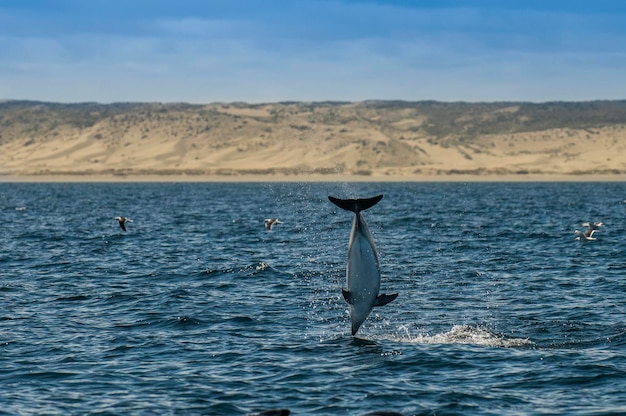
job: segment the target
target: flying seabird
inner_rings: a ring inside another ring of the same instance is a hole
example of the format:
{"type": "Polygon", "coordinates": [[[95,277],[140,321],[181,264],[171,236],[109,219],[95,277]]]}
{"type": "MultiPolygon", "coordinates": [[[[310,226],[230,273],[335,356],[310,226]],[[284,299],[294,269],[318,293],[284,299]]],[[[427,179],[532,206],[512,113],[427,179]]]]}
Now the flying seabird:
{"type": "Polygon", "coordinates": [[[282,222],[277,219],[265,219],[264,223],[267,231],[271,231],[274,225],[277,224],[282,224],[282,222]]]}
{"type": "Polygon", "coordinates": [[[592,230],[595,230],[603,226],[603,223],[601,222],[585,222],[581,223],[581,226],[586,227],[587,227],[592,230]]]}
{"type": "Polygon", "coordinates": [[[598,229],[598,228],[603,226],[603,222],[584,222],[580,224],[584,227],[588,227],[583,231],[575,230],[575,233],[579,236],[574,239],[581,241],[581,242],[597,240],[592,236],[598,229]]]}
{"type": "Polygon", "coordinates": [[[115,217],[115,220],[117,220],[120,226],[125,232],[127,231],[125,225],[126,222],[134,222],[130,219],[122,216],[120,217],[115,217]]]}
{"type": "Polygon", "coordinates": [[[574,231],[578,236],[574,239],[582,242],[591,241],[593,241],[597,239],[593,237],[593,235],[596,231],[597,230],[588,229],[583,232],[579,230],[574,231]]]}

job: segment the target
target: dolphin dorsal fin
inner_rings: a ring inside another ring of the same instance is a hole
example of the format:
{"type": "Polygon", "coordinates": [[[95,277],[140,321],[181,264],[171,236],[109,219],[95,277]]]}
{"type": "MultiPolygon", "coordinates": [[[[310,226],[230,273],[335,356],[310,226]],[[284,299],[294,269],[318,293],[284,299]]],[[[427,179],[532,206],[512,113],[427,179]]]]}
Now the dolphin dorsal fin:
{"type": "Polygon", "coordinates": [[[355,213],[368,209],[377,204],[383,197],[382,194],[371,198],[351,199],[341,199],[330,196],[328,198],[332,203],[341,208],[345,210],[351,211],[355,213]]]}

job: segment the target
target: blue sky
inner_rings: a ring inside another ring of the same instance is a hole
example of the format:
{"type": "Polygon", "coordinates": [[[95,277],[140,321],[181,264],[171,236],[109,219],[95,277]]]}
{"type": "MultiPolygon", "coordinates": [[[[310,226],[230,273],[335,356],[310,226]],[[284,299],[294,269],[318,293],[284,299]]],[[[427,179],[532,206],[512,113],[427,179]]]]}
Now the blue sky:
{"type": "Polygon", "coordinates": [[[626,99],[626,1],[581,0],[465,0],[316,0],[1,0],[0,5],[0,99],[26,99],[63,102],[96,102],[145,101],[206,103],[240,101],[252,102],[389,99],[459,101],[577,101],[601,99],[626,99]]]}

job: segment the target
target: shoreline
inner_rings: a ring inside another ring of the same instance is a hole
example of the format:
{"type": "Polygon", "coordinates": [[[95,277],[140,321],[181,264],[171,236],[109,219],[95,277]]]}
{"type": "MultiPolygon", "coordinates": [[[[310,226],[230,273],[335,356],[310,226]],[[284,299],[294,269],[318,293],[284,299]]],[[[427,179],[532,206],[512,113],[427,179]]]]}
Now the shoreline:
{"type": "Polygon", "coordinates": [[[625,182],[626,176],[626,102],[530,105],[507,103],[478,104],[456,103],[442,105],[431,102],[409,103],[382,100],[351,103],[271,103],[250,105],[243,103],[198,105],[140,103],[136,105],[52,104],[30,103],[5,106],[3,114],[6,120],[0,145],[0,182],[402,182],[625,182]]]}
{"type": "Polygon", "coordinates": [[[593,182],[626,182],[626,174],[598,175],[552,174],[522,174],[494,175],[458,174],[424,175],[373,175],[369,176],[359,175],[236,175],[151,175],[144,174],[132,175],[114,175],[80,174],[65,175],[44,174],[40,175],[0,175],[0,183],[95,183],[116,182],[123,183],[144,182],[148,183],[169,182],[202,182],[206,183],[285,182],[302,183],[313,182],[433,182],[593,182]]]}

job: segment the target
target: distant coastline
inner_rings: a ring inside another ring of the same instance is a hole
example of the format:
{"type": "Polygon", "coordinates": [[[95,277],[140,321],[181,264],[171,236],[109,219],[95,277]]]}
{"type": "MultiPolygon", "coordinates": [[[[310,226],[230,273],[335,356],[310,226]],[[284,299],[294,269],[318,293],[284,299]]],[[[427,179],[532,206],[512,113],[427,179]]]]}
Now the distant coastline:
{"type": "Polygon", "coordinates": [[[0,181],[48,181],[54,178],[70,181],[322,181],[608,181],[626,181],[626,101],[553,102],[549,103],[463,103],[386,101],[252,104],[240,103],[187,104],[133,103],[100,104],[96,103],[64,104],[9,100],[0,103],[0,181]]]}
{"type": "Polygon", "coordinates": [[[54,182],[75,183],[122,182],[200,182],[213,183],[277,182],[383,182],[396,183],[405,182],[561,182],[626,182],[626,174],[602,175],[579,175],[547,174],[512,175],[486,175],[464,174],[433,175],[393,176],[357,176],[335,175],[239,175],[235,176],[203,175],[109,175],[87,174],[57,175],[42,174],[38,175],[0,175],[0,183],[50,183],[54,182]]]}

